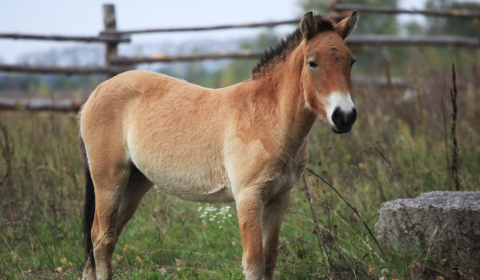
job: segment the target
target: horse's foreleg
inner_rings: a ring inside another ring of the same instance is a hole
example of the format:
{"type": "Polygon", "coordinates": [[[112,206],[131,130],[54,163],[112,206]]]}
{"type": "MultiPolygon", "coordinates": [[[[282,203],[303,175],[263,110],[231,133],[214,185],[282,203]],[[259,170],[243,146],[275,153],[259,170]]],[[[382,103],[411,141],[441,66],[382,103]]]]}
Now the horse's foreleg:
{"type": "Polygon", "coordinates": [[[263,247],[265,255],[265,272],[263,278],[265,280],[273,279],[273,276],[276,264],[278,254],[279,238],[280,230],[283,219],[291,198],[291,190],[278,196],[273,198],[265,205],[262,218],[263,230],[263,247]]]}
{"type": "Polygon", "coordinates": [[[254,188],[245,190],[235,198],[236,202],[240,228],[243,248],[243,256],[242,261],[245,275],[247,280],[260,280],[264,274],[265,266],[265,260],[262,243],[262,213],[264,205],[263,199],[259,190],[254,188]]]}

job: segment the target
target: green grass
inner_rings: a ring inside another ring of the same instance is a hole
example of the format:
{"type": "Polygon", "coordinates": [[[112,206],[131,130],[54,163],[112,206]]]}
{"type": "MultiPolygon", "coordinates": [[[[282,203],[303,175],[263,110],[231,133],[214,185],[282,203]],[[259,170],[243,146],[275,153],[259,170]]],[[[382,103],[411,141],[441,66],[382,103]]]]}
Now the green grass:
{"type": "MultiPolygon", "coordinates": [[[[80,159],[76,143],[76,115],[72,113],[30,112],[0,112],[0,279],[76,279],[80,277],[85,262],[82,244],[81,223],[84,190],[80,159]]],[[[382,202],[435,190],[452,190],[446,154],[451,155],[449,132],[450,124],[449,105],[442,114],[442,96],[448,92],[443,86],[417,87],[415,98],[401,101],[404,89],[395,89],[391,94],[385,88],[371,86],[355,88],[353,98],[360,116],[352,131],[344,135],[333,134],[324,123],[316,123],[309,142],[310,161],[308,166],[332,184],[359,212],[372,232],[378,219],[377,213],[382,202]],[[446,153],[445,136],[450,150],[446,153]],[[447,119],[445,132],[443,116],[447,119]]],[[[234,203],[209,205],[182,201],[152,189],[143,200],[134,217],[126,227],[117,245],[113,260],[116,279],[242,279],[241,257],[242,249],[234,203]],[[207,206],[232,208],[212,220],[201,216],[207,206]]],[[[312,208],[308,203],[302,179],[295,188],[293,199],[283,224],[280,239],[280,254],[277,262],[276,279],[379,279],[382,269],[388,269],[388,279],[411,277],[409,266],[413,261],[424,265],[422,279],[430,279],[447,272],[453,280],[452,267],[465,265],[454,259],[447,259],[448,265],[442,266],[441,257],[421,252],[398,252],[384,247],[383,255],[363,226],[361,221],[327,185],[306,174],[312,199],[312,208]],[[312,209],[315,213],[321,230],[314,232],[312,209]],[[376,268],[374,272],[368,270],[370,265],[376,268]]],[[[480,93],[474,82],[464,81],[468,84],[459,90],[459,117],[457,125],[457,136],[459,143],[459,173],[461,190],[480,190],[480,140],[478,102],[480,93]]],[[[465,268],[464,275],[471,273],[465,268]]]]}

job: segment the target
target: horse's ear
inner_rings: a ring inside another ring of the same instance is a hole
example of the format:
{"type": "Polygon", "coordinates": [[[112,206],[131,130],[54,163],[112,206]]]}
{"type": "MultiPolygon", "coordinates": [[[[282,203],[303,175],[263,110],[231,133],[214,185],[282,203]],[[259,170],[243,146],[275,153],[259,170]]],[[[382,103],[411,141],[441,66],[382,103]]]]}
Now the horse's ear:
{"type": "Polygon", "coordinates": [[[357,11],[354,11],[349,17],[344,19],[334,26],[334,28],[340,35],[343,39],[345,39],[352,33],[356,26],[359,16],[357,11]]]}
{"type": "Polygon", "coordinates": [[[304,38],[307,40],[312,38],[315,35],[316,31],[316,26],[315,21],[313,17],[313,13],[310,11],[303,16],[300,23],[300,29],[304,38]]]}

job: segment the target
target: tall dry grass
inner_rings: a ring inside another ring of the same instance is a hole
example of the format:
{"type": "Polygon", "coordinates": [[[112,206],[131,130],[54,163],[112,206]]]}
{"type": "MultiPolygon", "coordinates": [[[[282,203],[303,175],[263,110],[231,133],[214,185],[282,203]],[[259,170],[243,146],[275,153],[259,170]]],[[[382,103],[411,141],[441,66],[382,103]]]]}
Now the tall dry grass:
{"type": "MultiPolygon", "coordinates": [[[[350,134],[334,135],[324,123],[317,123],[309,138],[310,161],[308,167],[332,185],[343,199],[325,183],[308,171],[295,189],[293,199],[282,227],[276,279],[377,279],[384,273],[388,279],[407,277],[426,280],[438,276],[462,279],[473,279],[474,269],[456,259],[443,259],[425,252],[397,252],[387,248],[380,248],[375,242],[374,226],[377,221],[377,212],[382,202],[398,198],[415,197],[421,193],[436,190],[454,190],[454,180],[451,173],[453,161],[450,134],[452,106],[448,95],[452,86],[450,72],[428,69],[429,60],[424,58],[403,77],[405,84],[398,87],[397,80],[386,73],[383,83],[354,81],[352,93],[358,112],[358,120],[350,134]],[[417,275],[412,263],[422,264],[421,274],[417,275]]],[[[21,110],[0,113],[0,279],[78,279],[85,261],[81,244],[81,211],[83,194],[80,159],[76,144],[76,117],[74,113],[28,112],[21,110]]],[[[146,197],[121,237],[114,256],[115,278],[123,279],[242,279],[241,242],[234,207],[228,209],[222,204],[210,205],[208,212],[203,204],[181,201],[152,190],[146,197]]],[[[459,71],[457,75],[456,122],[457,156],[455,165],[460,191],[480,189],[480,116],[478,108],[480,94],[477,74],[459,71]]]]}

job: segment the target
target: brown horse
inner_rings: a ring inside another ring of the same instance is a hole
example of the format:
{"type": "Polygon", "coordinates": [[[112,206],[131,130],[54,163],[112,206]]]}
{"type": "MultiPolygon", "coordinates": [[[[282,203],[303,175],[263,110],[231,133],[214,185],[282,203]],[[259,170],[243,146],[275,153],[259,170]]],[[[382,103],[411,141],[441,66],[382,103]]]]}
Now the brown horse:
{"type": "Polygon", "coordinates": [[[280,42],[278,46],[267,51],[259,64],[253,69],[252,78],[232,86],[220,89],[208,89],[160,74],[146,71],[132,71],[121,74],[101,84],[92,94],[79,115],[80,145],[85,160],[86,190],[84,229],[88,259],[84,273],[84,279],[112,279],[111,258],[122,230],[136,210],[143,196],[155,185],[164,192],[185,200],[201,202],[236,202],[243,249],[243,265],[246,279],[272,279],[277,259],[279,234],[282,221],[290,200],[293,187],[303,172],[308,160],[307,139],[315,120],[320,116],[329,123],[335,133],[348,133],[356,119],[356,112],[350,96],[350,77],[351,67],[355,60],[344,39],[354,30],[358,19],[357,12],[337,24],[321,16],[313,16],[310,11],[301,20],[299,29],[280,42]]]}

